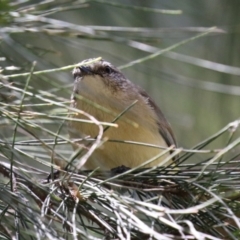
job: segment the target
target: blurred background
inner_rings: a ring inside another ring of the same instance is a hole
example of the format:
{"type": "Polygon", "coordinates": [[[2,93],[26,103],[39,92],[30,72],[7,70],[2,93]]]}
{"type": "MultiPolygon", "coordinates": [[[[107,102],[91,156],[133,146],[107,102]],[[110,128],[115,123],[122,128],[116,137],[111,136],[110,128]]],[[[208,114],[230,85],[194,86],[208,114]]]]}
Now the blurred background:
{"type": "MultiPolygon", "coordinates": [[[[150,94],[160,107],[173,127],[179,146],[190,148],[219,130],[229,123],[239,118],[240,114],[240,18],[240,0],[184,0],[180,1],[168,0],[153,0],[145,1],[135,0],[107,1],[103,0],[89,1],[70,1],[66,0],[56,1],[22,1],[0,1],[0,63],[3,76],[18,73],[29,72],[33,62],[38,62],[34,70],[43,70],[61,67],[79,62],[88,58],[101,56],[115,65],[122,68],[122,72],[132,81],[141,86],[150,94]],[[206,31],[213,26],[217,27],[206,35],[188,42],[154,57],[149,56],[162,49],[163,50],[206,31]],[[127,67],[123,66],[142,57],[146,60],[127,67]]],[[[69,101],[73,82],[71,70],[33,76],[28,86],[29,91],[46,97],[48,92],[53,94],[52,98],[58,101],[69,101]]],[[[1,87],[1,102],[10,100],[16,103],[21,99],[21,92],[1,87]],[[10,99],[3,97],[9,92],[10,99]]],[[[57,121],[48,122],[37,119],[38,123],[54,132],[58,131],[63,121],[57,121]]],[[[17,77],[4,80],[22,89],[26,86],[27,77],[17,77]]],[[[36,105],[29,108],[37,112],[48,112],[54,110],[49,106],[36,105]]],[[[3,124],[1,128],[1,135],[5,138],[12,136],[12,132],[3,124]]],[[[38,98],[28,96],[24,99],[25,104],[42,103],[38,98]]],[[[214,147],[219,148],[226,143],[226,138],[221,138],[214,147]]],[[[30,139],[26,133],[19,132],[23,139],[30,139]]],[[[40,129],[32,126],[35,132],[39,131],[44,136],[40,129]]],[[[67,129],[62,128],[65,135],[67,129]]]]}

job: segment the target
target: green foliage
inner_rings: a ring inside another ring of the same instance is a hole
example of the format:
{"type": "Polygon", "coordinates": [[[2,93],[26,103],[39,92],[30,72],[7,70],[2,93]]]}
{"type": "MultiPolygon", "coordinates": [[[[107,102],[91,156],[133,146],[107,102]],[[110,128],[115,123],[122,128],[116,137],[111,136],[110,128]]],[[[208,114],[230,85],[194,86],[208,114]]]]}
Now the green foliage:
{"type": "Polygon", "coordinates": [[[14,7],[10,6],[10,1],[6,0],[2,0],[1,2],[0,0],[0,25],[2,25],[3,27],[3,25],[7,26],[7,24],[8,24],[13,20],[13,16],[11,14],[11,10],[12,12],[13,8],[14,7]]]}

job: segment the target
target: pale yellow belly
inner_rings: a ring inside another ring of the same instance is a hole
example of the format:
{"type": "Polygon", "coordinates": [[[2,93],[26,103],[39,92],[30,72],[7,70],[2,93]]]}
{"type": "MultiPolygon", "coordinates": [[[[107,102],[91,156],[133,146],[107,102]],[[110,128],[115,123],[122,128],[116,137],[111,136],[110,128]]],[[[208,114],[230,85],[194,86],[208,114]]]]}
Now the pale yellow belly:
{"type": "MultiPolygon", "coordinates": [[[[97,167],[108,170],[122,165],[132,168],[137,166],[159,154],[162,150],[162,149],[145,146],[136,145],[127,143],[114,142],[106,141],[100,148],[96,149],[89,159],[87,161],[84,166],[84,168],[89,169],[94,169],[97,167]]],[[[125,121],[118,120],[119,128],[110,128],[104,133],[103,137],[112,140],[116,140],[140,142],[157,145],[162,147],[166,147],[166,143],[158,132],[158,129],[149,129],[139,125],[138,129],[125,121]]],[[[75,122],[70,125],[82,136],[87,136],[96,137],[98,132],[98,128],[96,125],[85,123],[79,123],[81,124],[75,122]]],[[[162,157],[157,159],[146,166],[147,167],[155,166],[163,160],[167,156],[165,155],[162,157]]]]}

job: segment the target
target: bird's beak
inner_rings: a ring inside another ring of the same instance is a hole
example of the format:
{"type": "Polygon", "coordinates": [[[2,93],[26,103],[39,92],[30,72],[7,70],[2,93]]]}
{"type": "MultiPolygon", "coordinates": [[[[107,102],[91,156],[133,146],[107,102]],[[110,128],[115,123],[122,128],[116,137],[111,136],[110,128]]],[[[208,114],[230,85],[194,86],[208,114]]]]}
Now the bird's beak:
{"type": "Polygon", "coordinates": [[[91,68],[89,67],[84,66],[80,66],[79,68],[81,71],[82,75],[92,74],[91,68]]]}

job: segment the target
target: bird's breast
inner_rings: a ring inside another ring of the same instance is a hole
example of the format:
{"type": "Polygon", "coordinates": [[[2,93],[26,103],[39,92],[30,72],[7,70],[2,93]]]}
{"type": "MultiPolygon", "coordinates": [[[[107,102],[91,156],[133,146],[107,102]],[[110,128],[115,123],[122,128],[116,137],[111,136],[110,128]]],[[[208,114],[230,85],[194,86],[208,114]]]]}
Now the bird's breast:
{"type": "MultiPolygon", "coordinates": [[[[100,148],[96,149],[90,158],[86,163],[84,167],[88,169],[93,169],[97,167],[108,170],[115,167],[123,165],[130,168],[135,167],[158,154],[163,150],[157,148],[130,143],[128,141],[151,144],[163,147],[168,147],[158,130],[156,123],[144,125],[140,114],[137,118],[135,112],[131,113],[131,110],[118,120],[117,119],[118,128],[111,127],[105,131],[102,138],[108,139],[100,148]],[[138,127],[133,126],[128,120],[132,121],[138,124],[138,127]]],[[[71,121],[70,126],[71,127],[70,136],[75,138],[89,136],[93,138],[97,136],[99,132],[99,128],[95,124],[73,121],[71,121]],[[74,134],[79,134],[78,137],[74,134]]],[[[75,107],[93,116],[99,121],[112,122],[114,118],[114,115],[106,112],[80,100],[74,103],[75,107]]],[[[165,157],[160,158],[145,167],[154,166],[162,161],[165,157]]],[[[87,117],[81,114],[73,116],[79,119],[87,119],[87,117]]],[[[117,109],[110,109],[116,114],[117,109]]],[[[133,107],[138,107],[137,105],[133,107]]]]}

